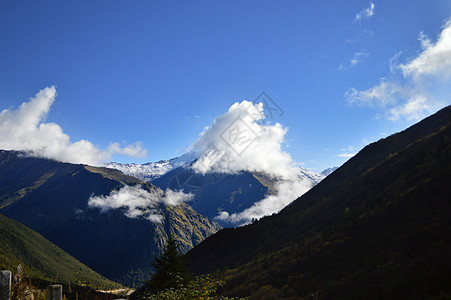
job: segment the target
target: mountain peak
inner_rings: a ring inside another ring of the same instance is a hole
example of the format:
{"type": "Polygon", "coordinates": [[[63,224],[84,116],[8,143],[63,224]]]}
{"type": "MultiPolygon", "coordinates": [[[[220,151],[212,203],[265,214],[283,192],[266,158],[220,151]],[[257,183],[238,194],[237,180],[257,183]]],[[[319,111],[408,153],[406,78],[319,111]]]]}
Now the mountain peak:
{"type": "Polygon", "coordinates": [[[178,157],[167,160],[161,160],[157,162],[149,162],[144,164],[128,163],[122,163],[112,162],[104,163],[103,166],[107,168],[116,169],[121,171],[125,174],[135,177],[145,182],[151,181],[165,174],[171,170],[175,168],[186,166],[190,165],[196,158],[196,154],[189,152],[178,157]]]}
{"type": "Polygon", "coordinates": [[[339,168],[335,166],[336,167],[331,167],[326,169],[321,172],[321,174],[322,174],[326,177],[328,176],[336,170],[339,168]]]}

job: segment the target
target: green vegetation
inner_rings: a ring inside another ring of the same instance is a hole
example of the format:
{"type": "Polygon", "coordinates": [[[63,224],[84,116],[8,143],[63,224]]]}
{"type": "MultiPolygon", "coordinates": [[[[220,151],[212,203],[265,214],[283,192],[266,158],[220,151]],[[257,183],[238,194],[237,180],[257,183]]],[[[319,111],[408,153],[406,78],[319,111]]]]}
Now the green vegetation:
{"type": "Polygon", "coordinates": [[[225,296],[238,296],[260,299],[263,294],[269,299],[412,299],[451,299],[451,228],[449,224],[451,213],[451,132],[451,106],[403,132],[370,145],[279,214],[264,218],[251,225],[236,229],[226,229],[209,238],[185,255],[189,265],[199,273],[209,273],[222,268],[226,284],[220,292],[225,296]]]}
{"type": "MultiPolygon", "coordinates": [[[[198,214],[192,207],[185,203],[182,203],[176,206],[163,206],[161,210],[165,217],[164,225],[170,229],[162,234],[165,240],[171,236],[180,242],[179,246],[182,253],[185,253],[204,240],[205,238],[221,229],[223,227],[203,216],[198,214]]],[[[163,248],[162,244],[158,252],[163,248]]]]}
{"type": "Polygon", "coordinates": [[[165,248],[160,257],[155,257],[155,261],[151,264],[156,269],[150,281],[146,285],[150,290],[159,292],[171,288],[186,284],[190,281],[191,275],[187,268],[185,263],[182,258],[182,254],[179,252],[177,242],[171,235],[166,242],[165,248]]]}
{"type": "Polygon", "coordinates": [[[204,275],[196,277],[185,285],[181,284],[174,288],[169,288],[165,290],[152,294],[153,293],[145,293],[139,297],[139,299],[154,300],[207,300],[211,299],[220,300],[237,300],[240,298],[233,297],[229,297],[218,295],[218,289],[221,289],[224,284],[223,280],[214,279],[209,275],[204,275]]]}
{"type": "Polygon", "coordinates": [[[193,299],[235,299],[217,295],[217,290],[225,284],[223,280],[216,279],[209,275],[198,276],[193,279],[191,273],[187,268],[182,256],[178,249],[177,241],[170,236],[166,242],[165,248],[159,257],[155,257],[155,262],[152,264],[155,270],[150,280],[133,294],[133,298],[150,300],[157,299],[186,300],[193,299]]]}
{"type": "Polygon", "coordinates": [[[92,288],[111,289],[116,289],[121,286],[105,278],[92,270],[37,233],[21,224],[0,214],[0,269],[7,269],[14,272],[21,265],[20,269],[24,277],[30,278],[37,282],[55,282],[77,286],[87,286],[92,288]]]}
{"type": "Polygon", "coordinates": [[[120,171],[115,169],[111,169],[103,167],[96,167],[85,165],[84,168],[89,171],[93,173],[97,173],[101,175],[105,178],[121,182],[121,183],[129,185],[133,185],[143,183],[142,181],[134,177],[127,175],[126,175],[120,171]]]}
{"type": "Polygon", "coordinates": [[[273,195],[275,195],[277,192],[276,185],[277,179],[260,172],[253,172],[252,174],[254,178],[258,180],[263,186],[267,187],[267,193],[273,195]]]}

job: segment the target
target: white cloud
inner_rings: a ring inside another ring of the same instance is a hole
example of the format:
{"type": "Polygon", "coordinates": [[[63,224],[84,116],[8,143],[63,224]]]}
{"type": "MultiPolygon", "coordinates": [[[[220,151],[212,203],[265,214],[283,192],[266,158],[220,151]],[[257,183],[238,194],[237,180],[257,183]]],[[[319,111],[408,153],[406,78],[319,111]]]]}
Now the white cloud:
{"type": "Polygon", "coordinates": [[[224,211],[216,219],[229,222],[237,225],[247,224],[253,219],[257,219],[277,212],[296,199],[311,188],[312,183],[304,178],[305,174],[295,161],[291,158],[290,154],[284,151],[282,145],[286,143],[285,136],[288,130],[278,123],[272,125],[264,122],[263,103],[254,104],[245,100],[240,103],[235,103],[229,108],[228,112],[216,118],[211,126],[207,127],[191,148],[199,153],[198,160],[191,166],[196,172],[203,173],[215,172],[233,174],[243,171],[262,172],[277,180],[275,195],[269,195],[249,208],[239,213],[230,214],[224,211]]]}
{"type": "Polygon", "coordinates": [[[165,204],[175,206],[183,202],[187,202],[192,200],[194,198],[194,194],[190,193],[187,194],[182,191],[184,190],[175,190],[167,189],[165,192],[165,196],[163,200],[165,204]]]}
{"type": "Polygon", "coordinates": [[[369,54],[369,52],[365,50],[363,50],[355,53],[354,56],[350,61],[351,66],[354,66],[362,62],[369,54]]]}
{"type": "Polygon", "coordinates": [[[95,208],[99,208],[102,213],[114,209],[124,209],[124,214],[130,218],[135,218],[142,217],[147,219],[152,222],[161,222],[163,218],[158,208],[160,204],[173,205],[177,205],[182,202],[191,200],[193,196],[192,194],[186,194],[181,191],[174,191],[169,189],[163,194],[159,191],[148,191],[143,189],[141,185],[132,186],[125,185],[121,189],[113,191],[108,195],[104,196],[91,196],[88,201],[88,207],[95,208]]]}
{"type": "Polygon", "coordinates": [[[372,2],[371,1],[369,7],[362,10],[358,13],[356,14],[355,18],[355,22],[371,18],[375,13],[375,4],[372,2]]]}
{"type": "Polygon", "coordinates": [[[216,118],[211,126],[206,129],[191,148],[199,153],[199,158],[193,166],[194,171],[202,173],[215,172],[233,174],[244,170],[249,171],[262,172],[275,177],[294,178],[298,172],[294,162],[289,154],[281,149],[287,129],[278,123],[271,125],[264,125],[260,124],[264,119],[262,103],[256,104],[246,101],[242,101],[231,106],[228,112],[216,118]]]}
{"type": "Polygon", "coordinates": [[[354,53],[353,57],[351,58],[347,64],[340,64],[338,70],[346,70],[357,65],[361,63],[368,57],[370,53],[366,50],[362,50],[354,53]]]}
{"type": "Polygon", "coordinates": [[[122,154],[125,155],[138,158],[143,158],[147,155],[147,151],[143,148],[142,143],[143,142],[136,142],[135,144],[126,146],[125,147],[121,147],[119,143],[113,143],[108,147],[107,152],[112,153],[122,154]]]}
{"type": "Polygon", "coordinates": [[[431,107],[428,103],[428,99],[423,95],[420,94],[412,97],[406,102],[402,105],[391,108],[388,113],[387,116],[389,120],[396,121],[401,118],[405,118],[408,120],[416,120],[420,119],[427,113],[431,111],[431,107]]]}
{"type": "Polygon", "coordinates": [[[400,57],[402,53],[402,51],[400,51],[394,55],[389,59],[389,63],[390,73],[395,73],[399,68],[398,60],[400,57]]]}
{"type": "Polygon", "coordinates": [[[397,121],[403,119],[411,121],[417,121],[435,110],[439,108],[440,104],[420,85],[408,84],[403,85],[384,80],[377,85],[367,90],[359,91],[354,88],[350,88],[345,94],[345,98],[350,105],[354,104],[364,106],[379,106],[385,110],[384,117],[391,121],[397,121]]]}
{"type": "MultiPolygon", "coordinates": [[[[337,157],[350,158],[356,155],[357,152],[359,151],[360,147],[357,147],[353,145],[349,145],[351,146],[344,147],[340,149],[340,152],[342,153],[336,154],[334,155],[337,157]]],[[[362,144],[366,144],[368,143],[364,143],[362,144]]]]}
{"type": "Polygon", "coordinates": [[[259,219],[264,216],[273,214],[278,212],[309,190],[312,187],[310,182],[303,180],[285,180],[280,182],[276,185],[277,195],[269,195],[262,200],[256,203],[251,207],[239,213],[230,214],[224,210],[214,219],[224,221],[239,225],[244,225],[249,223],[254,219],[259,219]]]}
{"type": "Polygon", "coordinates": [[[58,124],[45,122],[46,117],[56,97],[56,89],[53,85],[38,92],[35,97],[24,103],[16,110],[8,109],[3,110],[0,114],[0,148],[7,150],[20,150],[28,152],[30,155],[54,159],[65,162],[76,163],[81,163],[93,165],[99,165],[101,161],[108,160],[113,154],[123,154],[136,157],[145,157],[146,151],[139,142],[133,145],[129,145],[122,147],[117,143],[113,143],[106,149],[99,149],[90,142],[86,140],[82,140],[75,142],[71,142],[70,136],[64,133],[62,128],[58,124]]]}
{"type": "Polygon", "coordinates": [[[411,77],[415,80],[418,80],[425,76],[430,76],[439,77],[443,80],[447,80],[451,78],[451,19],[445,23],[436,43],[435,44],[421,32],[419,38],[423,50],[417,57],[406,64],[400,65],[400,66],[405,77],[411,77]]]}
{"type": "Polygon", "coordinates": [[[451,21],[447,21],[442,30],[436,43],[426,38],[424,34],[420,32],[420,38],[422,51],[415,57],[406,63],[397,65],[396,62],[399,58],[402,52],[399,52],[390,58],[389,63],[391,75],[389,79],[382,78],[380,83],[367,90],[360,91],[354,88],[350,88],[345,94],[345,98],[349,104],[353,104],[371,106],[377,105],[381,107],[385,110],[385,118],[392,121],[397,121],[403,119],[411,121],[417,121],[422,118],[447,104],[451,102],[449,95],[450,91],[451,67],[451,21]],[[402,70],[402,76],[395,77],[397,70],[402,70]]]}
{"type": "Polygon", "coordinates": [[[378,105],[384,106],[396,103],[398,98],[407,96],[411,93],[410,89],[403,88],[403,87],[395,83],[382,79],[382,81],[377,85],[367,90],[363,91],[359,91],[354,88],[350,88],[345,94],[345,98],[349,104],[356,104],[369,106],[378,105]]]}

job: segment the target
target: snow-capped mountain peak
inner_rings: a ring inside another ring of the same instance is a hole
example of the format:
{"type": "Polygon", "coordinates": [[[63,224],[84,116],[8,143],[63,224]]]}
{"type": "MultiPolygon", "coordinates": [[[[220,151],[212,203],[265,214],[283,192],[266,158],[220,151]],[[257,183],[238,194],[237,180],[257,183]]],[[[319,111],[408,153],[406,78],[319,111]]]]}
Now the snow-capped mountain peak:
{"type": "Polygon", "coordinates": [[[326,177],[323,173],[316,173],[305,168],[299,167],[299,173],[298,177],[301,179],[307,179],[314,185],[318,184],[318,183],[326,177]]]}
{"type": "Polygon", "coordinates": [[[104,167],[116,169],[121,171],[125,174],[138,178],[145,182],[151,181],[165,174],[171,170],[178,167],[185,166],[189,166],[196,158],[195,153],[189,152],[178,157],[168,160],[161,160],[157,162],[151,162],[143,164],[127,163],[122,163],[110,162],[103,164],[104,167]]]}

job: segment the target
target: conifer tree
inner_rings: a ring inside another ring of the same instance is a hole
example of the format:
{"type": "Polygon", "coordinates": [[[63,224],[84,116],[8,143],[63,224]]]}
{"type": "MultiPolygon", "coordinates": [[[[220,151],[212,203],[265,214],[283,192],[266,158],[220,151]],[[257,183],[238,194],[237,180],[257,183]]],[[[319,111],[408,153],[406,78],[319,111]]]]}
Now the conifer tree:
{"type": "Polygon", "coordinates": [[[152,265],[155,269],[155,273],[147,284],[147,286],[151,293],[154,293],[165,290],[169,288],[177,288],[181,284],[185,284],[189,282],[191,278],[191,275],[184,262],[181,254],[178,249],[177,241],[171,236],[169,236],[162,254],[158,257],[155,257],[155,261],[152,265]]]}

